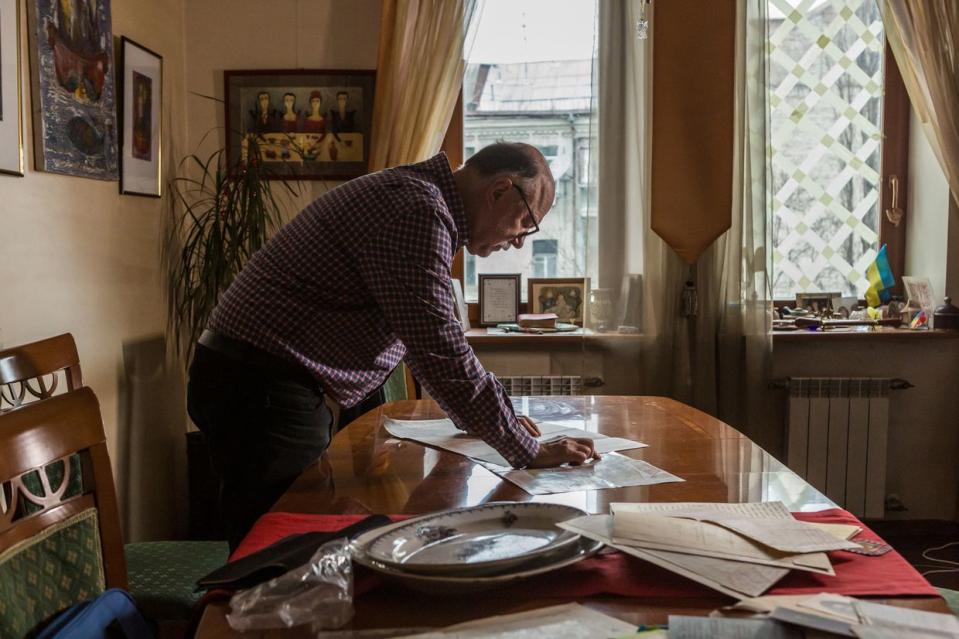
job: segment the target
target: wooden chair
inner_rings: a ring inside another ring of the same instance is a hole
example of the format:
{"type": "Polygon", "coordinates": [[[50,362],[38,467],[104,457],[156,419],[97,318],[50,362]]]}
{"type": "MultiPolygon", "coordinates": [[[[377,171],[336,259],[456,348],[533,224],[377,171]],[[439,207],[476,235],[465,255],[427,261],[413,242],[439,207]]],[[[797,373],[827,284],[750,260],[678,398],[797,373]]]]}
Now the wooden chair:
{"type": "MultiPolygon", "coordinates": [[[[105,544],[109,540],[112,556],[120,556],[105,563],[110,568],[105,587],[121,587],[129,590],[143,611],[164,626],[166,621],[176,624],[189,618],[192,606],[199,597],[193,590],[195,580],[224,563],[229,552],[226,542],[196,541],[157,541],[122,545],[113,476],[107,460],[105,475],[91,454],[69,456],[65,462],[58,458],[34,465],[43,468],[9,484],[34,496],[30,500],[17,496],[19,507],[0,511],[11,516],[32,515],[45,502],[55,503],[73,490],[66,481],[51,488],[47,470],[51,463],[63,468],[63,476],[82,476],[87,487],[86,478],[96,478],[95,486],[109,486],[111,507],[99,515],[99,526],[107,529],[109,534],[100,536],[105,544]],[[120,555],[113,552],[114,532],[120,555]]],[[[31,415],[40,415],[33,407],[75,394],[54,395],[60,375],[65,376],[66,390],[80,392],[92,398],[92,413],[86,416],[89,423],[95,422],[99,431],[99,442],[103,442],[102,422],[97,401],[90,389],[82,389],[82,377],[76,346],[71,334],[59,336],[0,351],[0,415],[19,414],[18,419],[29,419],[31,415]]],[[[24,445],[35,457],[46,445],[34,438],[24,445]]],[[[20,452],[0,444],[5,461],[17,460],[20,452]]],[[[65,410],[69,404],[59,401],[46,409],[50,411],[65,410]]],[[[0,619],[4,616],[2,575],[0,577],[0,619]]],[[[96,456],[108,459],[105,445],[97,448],[96,456]]],[[[0,531],[0,558],[4,548],[4,533],[0,531]]],[[[34,523],[33,528],[46,529],[47,523],[34,523]]],[[[73,422],[69,416],[62,416],[60,421],[73,422]]],[[[4,429],[8,421],[0,421],[0,430],[4,429]]],[[[0,473],[0,482],[7,476],[0,473]]],[[[6,636],[0,627],[0,637],[6,636]]],[[[105,549],[102,557],[109,558],[105,549]]]]}
{"type": "Polygon", "coordinates": [[[77,349],[72,334],[67,333],[53,337],[0,351],[0,409],[22,406],[26,402],[50,398],[57,389],[61,371],[65,378],[67,390],[74,390],[82,387],[82,376],[77,349]]]}
{"type": "Polygon", "coordinates": [[[0,600],[8,606],[0,615],[0,636],[20,636],[51,615],[72,604],[97,595],[100,587],[127,588],[127,572],[114,484],[97,398],[89,388],[80,389],[0,413],[0,502],[0,600]]]}

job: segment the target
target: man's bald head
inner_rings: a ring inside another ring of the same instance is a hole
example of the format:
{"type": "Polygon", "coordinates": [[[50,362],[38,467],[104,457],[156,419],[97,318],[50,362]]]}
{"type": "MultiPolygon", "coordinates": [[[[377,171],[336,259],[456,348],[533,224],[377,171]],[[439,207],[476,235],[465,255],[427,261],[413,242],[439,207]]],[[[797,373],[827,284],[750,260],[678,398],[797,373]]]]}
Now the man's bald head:
{"type": "Polygon", "coordinates": [[[555,196],[555,183],[546,159],[538,149],[528,144],[513,142],[498,142],[481,149],[467,160],[464,165],[455,175],[463,198],[469,224],[469,251],[483,257],[495,250],[506,250],[509,246],[522,247],[524,235],[534,228],[533,221],[540,223],[551,207],[555,196]],[[524,198],[529,205],[533,220],[529,219],[524,198]]]}

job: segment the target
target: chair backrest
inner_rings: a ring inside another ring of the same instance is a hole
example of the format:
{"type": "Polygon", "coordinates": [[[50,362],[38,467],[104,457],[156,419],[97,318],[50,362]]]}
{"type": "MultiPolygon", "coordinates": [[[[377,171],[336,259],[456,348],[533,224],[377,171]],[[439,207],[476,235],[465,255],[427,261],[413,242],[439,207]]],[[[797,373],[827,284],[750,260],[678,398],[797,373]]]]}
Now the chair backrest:
{"type": "Polygon", "coordinates": [[[14,347],[0,351],[0,409],[16,407],[36,399],[47,399],[53,395],[58,385],[60,370],[65,377],[67,390],[74,390],[82,387],[82,377],[77,349],[72,334],[67,333],[39,341],[14,347]]]}
{"type": "Polygon", "coordinates": [[[113,477],[107,450],[98,401],[89,387],[77,390],[0,413],[0,545],[0,554],[43,534],[50,528],[95,507],[97,518],[105,587],[127,588],[126,565],[113,477]],[[67,489],[77,462],[83,475],[76,495],[69,495],[67,489]],[[54,485],[49,469],[61,464],[60,485],[54,485]]]}

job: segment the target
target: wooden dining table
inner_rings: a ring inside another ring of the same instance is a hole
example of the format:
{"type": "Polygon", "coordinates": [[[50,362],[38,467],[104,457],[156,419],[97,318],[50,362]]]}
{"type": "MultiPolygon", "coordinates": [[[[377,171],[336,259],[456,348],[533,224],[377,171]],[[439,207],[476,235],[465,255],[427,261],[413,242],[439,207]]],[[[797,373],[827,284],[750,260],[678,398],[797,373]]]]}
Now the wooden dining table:
{"type": "MultiPolygon", "coordinates": [[[[391,402],[365,414],[337,433],[325,455],[305,471],[274,505],[273,512],[333,514],[420,514],[496,501],[536,501],[567,504],[591,513],[607,513],[612,502],[744,502],[781,501],[793,512],[823,510],[837,505],[735,428],[692,407],[668,398],[643,396],[584,396],[580,397],[514,398],[517,410],[541,422],[558,422],[593,432],[633,439],[649,445],[622,453],[643,460],[683,478],[685,482],[534,496],[462,456],[391,437],[382,424],[384,417],[418,420],[446,417],[432,400],[391,402]]],[[[522,611],[569,602],[561,599],[539,597],[532,592],[521,600],[498,597],[495,592],[456,596],[428,595],[386,585],[361,595],[354,600],[355,615],[348,629],[436,628],[478,618],[522,611]]],[[[668,599],[597,596],[577,602],[636,625],[665,623],[670,614],[704,615],[732,601],[718,593],[714,596],[668,599]]],[[[226,622],[227,603],[217,602],[206,606],[196,635],[202,639],[236,636],[226,622]]],[[[943,599],[935,597],[899,597],[886,602],[935,612],[949,612],[943,599]]],[[[314,636],[304,628],[246,633],[241,636],[285,637],[314,636]]]]}

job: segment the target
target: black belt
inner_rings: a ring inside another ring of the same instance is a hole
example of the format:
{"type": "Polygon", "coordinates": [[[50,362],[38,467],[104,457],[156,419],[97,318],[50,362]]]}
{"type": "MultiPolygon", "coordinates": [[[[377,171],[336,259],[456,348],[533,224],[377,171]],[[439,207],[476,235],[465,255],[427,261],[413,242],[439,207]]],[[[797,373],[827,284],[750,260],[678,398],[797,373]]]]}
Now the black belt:
{"type": "Polygon", "coordinates": [[[263,350],[247,342],[230,337],[212,329],[205,329],[198,340],[198,344],[221,355],[247,366],[259,368],[271,373],[291,378],[308,386],[322,390],[322,385],[307,369],[298,363],[287,360],[263,350]]]}

